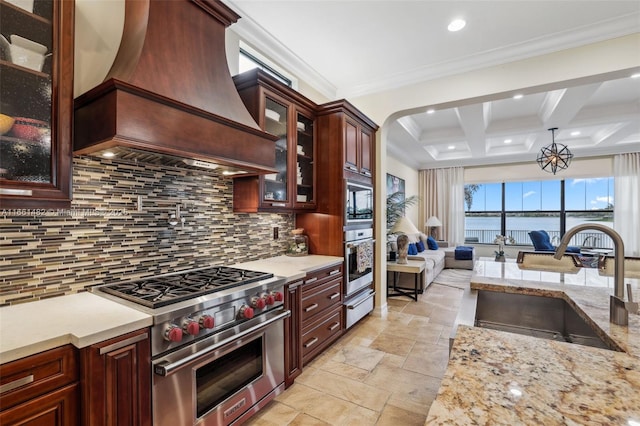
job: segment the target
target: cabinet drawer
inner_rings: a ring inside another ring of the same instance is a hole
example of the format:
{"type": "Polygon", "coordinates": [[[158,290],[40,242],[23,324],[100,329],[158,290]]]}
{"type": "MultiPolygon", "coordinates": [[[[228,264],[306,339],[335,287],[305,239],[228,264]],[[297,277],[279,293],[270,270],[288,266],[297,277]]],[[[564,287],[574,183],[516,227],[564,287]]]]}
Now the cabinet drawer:
{"type": "Polygon", "coordinates": [[[304,283],[306,288],[311,288],[308,286],[319,284],[339,277],[342,278],[342,265],[336,265],[336,266],[311,273],[305,278],[304,283]]]}
{"type": "Polygon", "coordinates": [[[342,279],[337,279],[315,285],[311,288],[307,288],[303,285],[302,296],[302,322],[304,328],[305,322],[317,314],[334,305],[341,304],[342,300],[342,279]]]}
{"type": "Polygon", "coordinates": [[[75,383],[35,398],[27,402],[8,409],[0,412],[0,424],[6,426],[19,425],[23,426],[27,425],[48,426],[74,426],[80,424],[78,418],[79,396],[79,384],[75,383]]]}
{"type": "Polygon", "coordinates": [[[78,354],[76,349],[70,345],[64,346],[4,364],[0,366],[0,406],[3,410],[41,395],[71,383],[78,381],[78,354]]]}
{"type": "Polygon", "coordinates": [[[342,304],[321,315],[315,320],[303,328],[302,337],[303,365],[311,359],[319,353],[334,340],[340,335],[342,328],[342,304]]]}

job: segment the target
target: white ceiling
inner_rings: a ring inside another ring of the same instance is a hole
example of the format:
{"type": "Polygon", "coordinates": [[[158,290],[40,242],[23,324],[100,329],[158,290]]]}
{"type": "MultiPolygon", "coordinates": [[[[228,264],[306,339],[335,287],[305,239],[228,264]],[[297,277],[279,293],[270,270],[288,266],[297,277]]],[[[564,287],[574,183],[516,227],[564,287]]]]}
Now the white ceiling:
{"type": "MultiPolygon", "coordinates": [[[[224,0],[243,17],[233,28],[243,39],[315,87],[328,98],[349,98],[522,59],[639,32],[640,28],[640,1],[571,1],[527,1],[521,0],[499,1],[305,0],[224,0]],[[446,28],[450,20],[462,16],[468,23],[462,31],[451,33],[446,28]]],[[[531,161],[540,149],[552,141],[548,127],[558,127],[556,142],[568,145],[576,157],[640,150],[640,79],[621,78],[616,80],[527,95],[520,99],[501,99],[401,117],[390,126],[387,144],[389,153],[416,168],[426,168],[500,163],[507,154],[510,161],[531,161]],[[580,136],[570,136],[573,131],[580,131],[580,136]]]]}

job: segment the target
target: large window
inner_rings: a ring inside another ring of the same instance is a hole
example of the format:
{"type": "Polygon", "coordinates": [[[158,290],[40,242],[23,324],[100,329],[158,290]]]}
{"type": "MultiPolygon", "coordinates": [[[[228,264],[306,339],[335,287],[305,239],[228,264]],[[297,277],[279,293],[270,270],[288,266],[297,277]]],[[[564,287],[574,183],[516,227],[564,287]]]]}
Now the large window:
{"type": "MultiPolygon", "coordinates": [[[[503,183],[489,183],[465,185],[465,240],[469,243],[493,243],[497,234],[510,236],[520,245],[530,245],[531,241],[528,234],[531,230],[546,230],[555,242],[569,229],[580,223],[595,222],[613,227],[613,177],[588,179],[571,179],[559,181],[511,182],[503,183]]],[[[571,241],[571,245],[608,248],[613,248],[613,243],[607,235],[596,231],[588,231],[577,234],[571,241]]]]}
{"type": "Polygon", "coordinates": [[[292,80],[287,77],[270,66],[256,56],[244,49],[240,47],[239,56],[239,73],[245,72],[255,68],[259,68],[272,76],[286,85],[290,87],[292,86],[292,80]]]}

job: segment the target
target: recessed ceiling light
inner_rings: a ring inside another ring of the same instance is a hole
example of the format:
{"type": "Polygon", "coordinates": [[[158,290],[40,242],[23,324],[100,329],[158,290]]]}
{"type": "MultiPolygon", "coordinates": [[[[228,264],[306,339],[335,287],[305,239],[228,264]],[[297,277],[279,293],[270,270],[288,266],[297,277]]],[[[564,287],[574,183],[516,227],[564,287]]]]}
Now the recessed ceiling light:
{"type": "Polygon", "coordinates": [[[115,153],[114,153],[110,151],[107,151],[103,153],[102,156],[106,158],[111,158],[115,156],[115,153]]]}
{"type": "Polygon", "coordinates": [[[578,136],[582,133],[579,131],[574,131],[569,134],[572,136],[578,136]]]}
{"type": "Polygon", "coordinates": [[[454,19],[447,27],[449,31],[454,32],[458,31],[462,29],[466,26],[466,21],[462,19],[454,19]]]}
{"type": "Polygon", "coordinates": [[[517,94],[513,96],[513,99],[519,99],[523,98],[523,94],[517,94]]]}
{"type": "Polygon", "coordinates": [[[449,151],[450,150],[454,150],[455,148],[455,146],[451,145],[447,147],[449,151]]]}
{"type": "Polygon", "coordinates": [[[636,74],[631,75],[631,78],[640,78],[640,73],[636,73],[636,74]]]}
{"type": "Polygon", "coordinates": [[[512,141],[512,139],[505,139],[504,142],[506,144],[510,144],[512,141]]]}
{"type": "Polygon", "coordinates": [[[435,113],[435,110],[433,109],[429,109],[425,112],[428,114],[432,114],[435,113]]]}

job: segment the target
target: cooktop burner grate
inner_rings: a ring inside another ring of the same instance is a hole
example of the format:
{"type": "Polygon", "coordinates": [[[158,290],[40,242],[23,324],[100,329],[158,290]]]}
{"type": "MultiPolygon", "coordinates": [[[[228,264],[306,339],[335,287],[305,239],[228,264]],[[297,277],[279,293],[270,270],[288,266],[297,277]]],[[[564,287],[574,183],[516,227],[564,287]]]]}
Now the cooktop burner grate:
{"type": "Polygon", "coordinates": [[[157,308],[221,290],[243,285],[273,277],[273,274],[221,266],[162,276],[152,277],[130,282],[111,284],[100,288],[100,290],[151,308],[157,308]]]}

